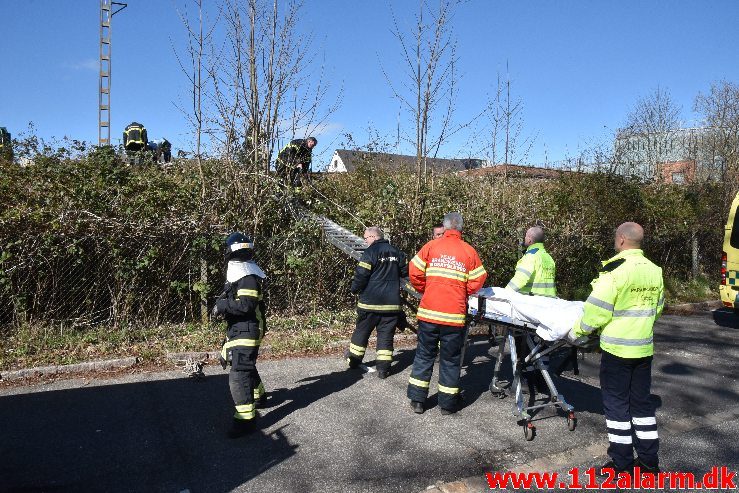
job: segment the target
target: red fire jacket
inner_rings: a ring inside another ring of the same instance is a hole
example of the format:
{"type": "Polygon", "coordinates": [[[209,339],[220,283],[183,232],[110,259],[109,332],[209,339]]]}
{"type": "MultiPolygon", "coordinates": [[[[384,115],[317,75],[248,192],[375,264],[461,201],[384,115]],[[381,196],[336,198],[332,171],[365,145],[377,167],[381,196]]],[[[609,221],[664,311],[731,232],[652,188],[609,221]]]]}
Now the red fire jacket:
{"type": "Polygon", "coordinates": [[[461,239],[461,232],[454,230],[446,230],[443,237],[426,243],[409,264],[409,278],[414,288],[423,294],[417,315],[417,319],[433,323],[452,326],[464,326],[467,308],[467,297],[476,292],[483,286],[487,274],[475,249],[461,239]]]}

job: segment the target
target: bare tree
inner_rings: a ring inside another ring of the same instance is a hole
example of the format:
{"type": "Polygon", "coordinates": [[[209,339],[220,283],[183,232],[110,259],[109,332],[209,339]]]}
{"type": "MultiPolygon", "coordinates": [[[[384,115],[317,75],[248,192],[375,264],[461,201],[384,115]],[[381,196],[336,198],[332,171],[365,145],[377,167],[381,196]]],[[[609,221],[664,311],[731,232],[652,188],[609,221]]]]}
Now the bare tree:
{"type": "Polygon", "coordinates": [[[330,85],[325,82],[323,64],[315,65],[311,37],[297,31],[303,3],[299,0],[221,0],[208,6],[216,12],[209,17],[217,19],[205,34],[202,19],[207,18],[202,0],[193,0],[197,8],[198,22],[190,21],[186,15],[180,14],[189,37],[188,53],[192,64],[181,64],[193,88],[193,109],[185,112],[195,128],[197,156],[201,155],[201,139],[206,136],[215,154],[222,157],[226,164],[238,163],[240,167],[233,172],[244,176],[234,178],[255,192],[259,187],[259,182],[269,172],[271,160],[281,141],[320,133],[341,101],[341,94],[329,102],[330,85]],[[216,23],[224,28],[215,30],[216,23]]]}
{"type": "Polygon", "coordinates": [[[486,153],[489,161],[496,163],[502,158],[504,164],[521,164],[526,162],[537,136],[523,136],[524,123],[523,112],[524,106],[522,98],[511,96],[511,79],[507,74],[505,83],[501,82],[501,77],[498,73],[495,94],[488,102],[485,112],[490,128],[489,146],[486,153]]]}
{"type": "Polygon", "coordinates": [[[403,74],[401,78],[391,77],[384,67],[382,69],[391,91],[412,120],[413,133],[401,132],[399,123],[398,136],[415,147],[416,159],[416,187],[414,201],[419,206],[414,212],[413,221],[419,221],[423,214],[424,205],[423,192],[427,184],[428,172],[427,159],[437,156],[442,145],[469,123],[453,123],[454,103],[458,90],[458,76],[456,72],[457,55],[456,42],[451,29],[451,21],[457,0],[439,0],[434,7],[431,0],[419,0],[418,9],[412,30],[407,31],[401,28],[394,13],[392,33],[399,43],[402,58],[403,74]]]}
{"type": "Polygon", "coordinates": [[[705,94],[699,93],[694,102],[694,110],[702,116],[705,133],[705,137],[701,143],[703,154],[711,159],[717,169],[714,169],[724,182],[730,186],[730,191],[736,191],[739,187],[739,85],[725,80],[712,84],[709,92],[705,94]]]}
{"type": "Polygon", "coordinates": [[[206,188],[202,162],[202,142],[204,119],[202,100],[204,95],[203,76],[204,52],[213,32],[214,24],[209,32],[204,35],[204,25],[202,0],[193,0],[197,13],[197,20],[192,20],[188,14],[186,3],[184,11],[177,10],[181,20],[187,32],[187,47],[186,51],[188,59],[185,63],[175,49],[175,55],[182,70],[190,82],[192,102],[192,111],[182,111],[188,118],[193,128],[195,136],[195,152],[201,183],[201,198],[205,198],[206,188]]]}
{"type": "Polygon", "coordinates": [[[275,0],[223,0],[220,5],[221,13],[226,22],[225,37],[218,63],[210,66],[209,73],[214,85],[213,104],[218,109],[217,126],[221,129],[217,138],[229,158],[238,153],[240,163],[254,172],[266,173],[269,169],[270,161],[280,141],[309,135],[320,131],[340,103],[340,94],[333,102],[327,101],[331,86],[326,83],[323,64],[318,66],[317,77],[311,37],[299,37],[296,30],[301,14],[302,2],[296,1],[279,2],[275,0]]]}
{"type": "Polygon", "coordinates": [[[628,114],[624,126],[618,131],[616,139],[618,149],[615,153],[628,161],[623,163],[632,174],[651,179],[656,175],[658,164],[667,160],[670,154],[672,141],[675,137],[674,132],[682,127],[680,117],[682,109],[672,98],[668,90],[658,87],[645,97],[639,98],[628,114]]]}

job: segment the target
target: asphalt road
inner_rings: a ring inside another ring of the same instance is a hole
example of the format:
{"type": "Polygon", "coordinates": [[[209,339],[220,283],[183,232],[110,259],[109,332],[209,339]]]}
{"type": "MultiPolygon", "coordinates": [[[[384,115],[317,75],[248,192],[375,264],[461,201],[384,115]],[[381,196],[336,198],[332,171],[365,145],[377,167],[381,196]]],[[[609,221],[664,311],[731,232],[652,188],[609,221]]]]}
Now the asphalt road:
{"type": "MultiPolygon", "coordinates": [[[[414,350],[397,350],[394,374],[382,382],[374,374],[347,370],[337,356],[266,361],[259,366],[270,394],[266,409],[261,411],[259,432],[235,441],[225,438],[232,412],[226,374],[219,367],[206,369],[207,377],[196,381],[176,372],[137,374],[110,380],[72,380],[0,390],[0,491],[44,491],[283,492],[417,492],[432,484],[483,475],[484,471],[503,470],[552,454],[563,453],[606,441],[597,378],[598,355],[590,354],[580,364],[581,375],[575,379],[568,373],[556,380],[560,391],[578,412],[578,429],[570,433],[563,417],[546,410],[536,417],[537,438],[527,443],[511,412],[512,399],[494,399],[487,390],[494,362],[486,338],[473,338],[462,380],[468,406],[455,416],[441,416],[436,406],[419,416],[412,413],[404,394],[414,350]]],[[[734,314],[721,311],[690,317],[664,316],[657,325],[653,386],[659,424],[736,409],[739,402],[739,329],[734,314]]],[[[739,431],[736,422],[727,422],[708,430],[697,430],[663,442],[662,467],[701,470],[722,463],[739,470],[739,431]]]]}

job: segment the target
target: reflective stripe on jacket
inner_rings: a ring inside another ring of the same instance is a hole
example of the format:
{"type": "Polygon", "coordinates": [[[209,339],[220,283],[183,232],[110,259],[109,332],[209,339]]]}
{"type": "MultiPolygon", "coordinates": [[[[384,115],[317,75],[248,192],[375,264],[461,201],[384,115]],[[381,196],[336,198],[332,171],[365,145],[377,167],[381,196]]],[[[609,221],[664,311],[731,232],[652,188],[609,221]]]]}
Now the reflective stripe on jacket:
{"type": "Polygon", "coordinates": [[[146,128],[142,125],[137,123],[132,123],[125,128],[123,133],[124,147],[130,144],[139,144],[143,146],[147,146],[147,140],[148,140],[146,128]]]}
{"type": "Polygon", "coordinates": [[[468,296],[478,291],[484,284],[487,274],[475,249],[461,239],[461,233],[455,230],[446,230],[443,237],[429,242],[414,256],[409,265],[410,280],[414,288],[423,294],[417,314],[418,319],[432,323],[461,327],[465,325],[468,296]]]}
{"type": "Polygon", "coordinates": [[[294,168],[298,164],[303,165],[305,171],[309,171],[312,160],[312,149],[308,147],[306,139],[294,139],[281,150],[278,154],[278,166],[280,165],[284,166],[288,169],[294,168]]]}
{"type": "Polygon", "coordinates": [[[360,293],[358,308],[365,311],[379,313],[397,312],[401,310],[400,301],[400,278],[408,277],[408,265],[406,255],[393,246],[386,239],[380,239],[373,242],[363,253],[355,270],[355,275],[350,289],[352,293],[360,293]]]}
{"type": "Polygon", "coordinates": [[[252,347],[259,346],[266,330],[265,307],[263,292],[263,280],[256,275],[246,275],[234,282],[230,286],[216,302],[219,312],[223,313],[225,319],[228,324],[227,333],[228,340],[222,348],[222,356],[228,361],[227,354],[229,350],[235,347],[252,347]],[[245,334],[249,334],[248,338],[245,334]]]}
{"type": "Polygon", "coordinates": [[[575,325],[576,335],[580,336],[592,333],[600,333],[600,345],[603,350],[620,357],[629,358],[639,358],[653,355],[653,325],[662,312],[664,305],[664,288],[661,268],[649,261],[640,249],[628,249],[605,261],[599,275],[591,284],[593,289],[585,303],[583,317],[575,325]]]}
{"type": "Polygon", "coordinates": [[[508,284],[506,288],[525,294],[541,295],[551,297],[556,297],[557,293],[555,283],[555,263],[552,258],[545,249],[542,243],[536,243],[529,246],[526,252],[516,265],[516,270],[513,277],[508,284]]]}

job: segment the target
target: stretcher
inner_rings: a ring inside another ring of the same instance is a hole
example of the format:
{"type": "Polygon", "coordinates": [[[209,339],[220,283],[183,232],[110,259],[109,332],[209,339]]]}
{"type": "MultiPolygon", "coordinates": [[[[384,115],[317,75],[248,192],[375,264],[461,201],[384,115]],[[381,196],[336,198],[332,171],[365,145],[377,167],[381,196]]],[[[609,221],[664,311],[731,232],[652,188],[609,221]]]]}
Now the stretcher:
{"type": "Polygon", "coordinates": [[[523,429],[525,439],[530,442],[535,436],[536,428],[532,422],[532,411],[549,407],[562,410],[566,416],[568,430],[575,431],[577,420],[573,406],[569,404],[558,390],[544,361],[552,353],[567,346],[574,346],[585,351],[592,351],[598,344],[597,338],[582,338],[572,343],[567,340],[565,327],[574,325],[573,319],[582,314],[582,303],[556,299],[551,299],[551,303],[555,310],[570,312],[559,322],[563,328],[552,330],[552,327],[546,326],[536,316],[537,308],[542,315],[548,300],[538,300],[540,307],[535,303],[528,303],[527,299],[540,298],[521,295],[502,288],[486,288],[468,299],[468,311],[476,325],[487,324],[491,329],[496,326],[503,329],[503,340],[499,345],[492,380],[489,386],[492,396],[503,399],[510,390],[514,394],[513,412],[523,429]],[[540,371],[549,391],[549,395],[545,403],[536,403],[534,386],[529,381],[530,400],[525,405],[522,389],[522,373],[526,367],[532,367],[540,371]],[[501,369],[507,345],[509,349],[513,378],[512,382],[502,381],[501,376],[501,369]],[[514,338],[522,336],[530,352],[524,357],[519,357],[514,338]]]}

